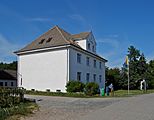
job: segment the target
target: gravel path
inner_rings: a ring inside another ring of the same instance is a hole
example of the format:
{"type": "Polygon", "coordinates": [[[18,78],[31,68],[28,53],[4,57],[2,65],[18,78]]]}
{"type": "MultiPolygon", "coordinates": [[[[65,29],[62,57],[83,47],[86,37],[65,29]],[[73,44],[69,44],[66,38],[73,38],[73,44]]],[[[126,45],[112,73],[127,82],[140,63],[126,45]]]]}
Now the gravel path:
{"type": "Polygon", "coordinates": [[[79,120],[79,117],[84,116],[88,114],[94,113],[93,112],[103,108],[109,106],[114,103],[118,102],[122,99],[125,99],[123,98],[79,98],[61,97],[43,96],[38,96],[26,95],[27,98],[32,98],[36,99],[37,102],[40,107],[40,110],[31,116],[25,117],[27,118],[22,118],[22,120],[79,120]]]}

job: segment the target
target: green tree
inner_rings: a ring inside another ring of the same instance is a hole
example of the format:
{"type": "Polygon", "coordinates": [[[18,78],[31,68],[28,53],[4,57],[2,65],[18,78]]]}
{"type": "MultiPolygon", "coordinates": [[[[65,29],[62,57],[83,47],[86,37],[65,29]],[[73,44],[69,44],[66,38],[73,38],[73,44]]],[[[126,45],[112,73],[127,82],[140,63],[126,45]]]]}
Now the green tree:
{"type": "Polygon", "coordinates": [[[85,92],[86,94],[91,96],[94,95],[98,94],[99,92],[99,85],[97,83],[93,82],[88,82],[90,83],[86,83],[85,88],[85,92]]]}
{"type": "Polygon", "coordinates": [[[6,70],[10,69],[11,70],[17,70],[17,61],[14,61],[10,63],[5,63],[1,62],[0,65],[0,69],[4,70],[5,69],[6,70]]]}
{"type": "Polygon", "coordinates": [[[150,89],[154,89],[154,60],[151,60],[148,64],[147,75],[146,76],[148,84],[148,86],[150,89]]]}
{"type": "MultiPolygon", "coordinates": [[[[129,66],[129,70],[130,82],[130,89],[135,89],[139,88],[139,83],[138,81],[142,79],[146,79],[147,73],[147,66],[148,68],[146,61],[146,59],[143,53],[141,55],[140,50],[136,49],[134,46],[130,46],[128,49],[129,66]]],[[[128,80],[127,76],[127,72],[128,72],[126,68],[122,68],[123,70],[122,77],[121,75],[123,82],[123,87],[126,88],[127,88],[126,85],[128,80]]]]}
{"type": "Polygon", "coordinates": [[[85,86],[84,83],[83,83],[79,81],[69,81],[66,86],[67,89],[65,90],[68,92],[83,92],[85,86]]]}
{"type": "Polygon", "coordinates": [[[118,68],[109,68],[111,69],[107,68],[106,69],[106,86],[110,85],[112,83],[114,87],[115,90],[120,89],[120,87],[121,87],[119,83],[121,78],[120,75],[120,69],[118,68]]]}
{"type": "Polygon", "coordinates": [[[138,67],[137,65],[138,69],[137,67],[138,71],[138,73],[141,79],[146,79],[147,72],[148,66],[147,62],[146,64],[146,59],[143,53],[142,53],[140,57],[138,63],[138,67]]]}
{"type": "Polygon", "coordinates": [[[120,74],[119,85],[119,89],[128,89],[128,77],[127,72],[128,72],[124,67],[120,68],[122,69],[120,74]]]}
{"type": "Polygon", "coordinates": [[[128,52],[129,64],[129,68],[130,82],[130,89],[137,89],[137,87],[138,87],[136,83],[138,83],[135,81],[139,81],[137,80],[141,79],[139,73],[138,65],[139,63],[140,51],[133,46],[131,46],[128,48],[128,52]]]}

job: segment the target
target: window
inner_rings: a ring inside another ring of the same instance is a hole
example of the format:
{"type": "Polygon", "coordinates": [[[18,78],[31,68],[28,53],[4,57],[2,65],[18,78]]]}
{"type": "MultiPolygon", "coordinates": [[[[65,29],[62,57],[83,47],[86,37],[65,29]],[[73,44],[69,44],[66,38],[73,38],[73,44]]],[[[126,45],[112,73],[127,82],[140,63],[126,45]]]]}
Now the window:
{"type": "Polygon", "coordinates": [[[95,47],[93,45],[92,48],[93,52],[95,52],[95,47]]]}
{"type": "Polygon", "coordinates": [[[52,39],[52,37],[51,37],[49,38],[48,38],[47,42],[46,40],[47,43],[51,41],[52,39]]]}
{"type": "Polygon", "coordinates": [[[94,68],[96,68],[96,60],[94,60],[94,68]]]}
{"type": "Polygon", "coordinates": [[[13,82],[11,82],[11,86],[13,86],[13,82]]]}
{"type": "Polygon", "coordinates": [[[102,75],[99,75],[99,80],[101,84],[102,79],[102,75]]]}
{"type": "Polygon", "coordinates": [[[94,74],[93,77],[94,82],[96,82],[96,74],[94,74]]]}
{"type": "Polygon", "coordinates": [[[42,39],[39,43],[39,44],[43,44],[43,43],[45,40],[46,39],[42,39]]]}
{"type": "Polygon", "coordinates": [[[81,72],[77,72],[77,80],[80,81],[81,81],[81,72]]]}
{"type": "Polygon", "coordinates": [[[92,49],[90,47],[90,43],[88,43],[88,50],[92,49]]]}
{"type": "Polygon", "coordinates": [[[86,81],[89,82],[90,77],[90,73],[87,73],[86,76],[86,81]]]}
{"type": "Polygon", "coordinates": [[[7,82],[5,82],[5,86],[7,86],[7,82]]]}
{"type": "Polygon", "coordinates": [[[3,86],[3,82],[0,82],[0,86],[3,86]]]}
{"type": "Polygon", "coordinates": [[[86,63],[88,67],[90,64],[90,60],[88,56],[86,59],[86,63]]]}
{"type": "Polygon", "coordinates": [[[77,53],[77,63],[81,63],[81,54],[77,53]]]}
{"type": "Polygon", "coordinates": [[[102,63],[100,61],[99,66],[100,70],[102,67],[102,63]]]}

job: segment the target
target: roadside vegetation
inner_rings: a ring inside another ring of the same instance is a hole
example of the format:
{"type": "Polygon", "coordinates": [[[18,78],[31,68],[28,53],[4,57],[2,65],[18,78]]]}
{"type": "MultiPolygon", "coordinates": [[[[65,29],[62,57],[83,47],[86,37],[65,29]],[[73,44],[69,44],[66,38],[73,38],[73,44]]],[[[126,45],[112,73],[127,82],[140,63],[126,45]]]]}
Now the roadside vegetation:
{"type": "MultiPolygon", "coordinates": [[[[131,90],[135,90],[140,89],[140,81],[144,79],[146,79],[145,80],[147,84],[147,89],[154,89],[154,60],[147,61],[146,57],[144,55],[141,51],[137,49],[133,46],[131,46],[128,48],[128,52],[127,54],[129,61],[129,68],[130,84],[130,88],[131,90]]],[[[127,90],[128,86],[128,79],[127,75],[128,73],[127,69],[125,65],[124,65],[120,68],[112,68],[106,67],[106,86],[110,85],[112,83],[114,87],[115,90],[124,89],[122,90],[127,90]]]]}
{"type": "Polygon", "coordinates": [[[4,119],[13,120],[17,120],[21,117],[20,116],[24,115],[24,116],[28,114],[33,112],[35,110],[33,109],[38,109],[37,104],[33,102],[27,101],[29,100],[24,99],[24,89],[20,88],[0,88],[0,120],[6,120],[4,119]]]}
{"type": "Polygon", "coordinates": [[[154,89],[150,89],[148,90],[145,92],[144,92],[140,90],[130,90],[130,94],[128,96],[128,91],[126,90],[118,90],[114,91],[114,95],[113,96],[110,92],[109,96],[106,96],[106,93],[105,96],[100,96],[100,94],[90,95],[88,95],[82,92],[69,92],[65,93],[61,92],[51,92],[39,91],[35,90],[37,91],[28,90],[27,89],[26,94],[32,95],[36,95],[49,96],[53,96],[68,97],[72,97],[83,98],[87,98],[100,97],[104,98],[109,97],[127,97],[139,95],[146,94],[154,93],[154,89]]]}
{"type": "MultiPolygon", "coordinates": [[[[139,95],[146,94],[154,93],[154,89],[148,89],[147,91],[135,90],[130,90],[130,91],[129,95],[127,90],[118,90],[114,92],[114,97],[127,97],[139,95]]],[[[110,96],[111,96],[111,95],[110,94],[110,96]]]]}

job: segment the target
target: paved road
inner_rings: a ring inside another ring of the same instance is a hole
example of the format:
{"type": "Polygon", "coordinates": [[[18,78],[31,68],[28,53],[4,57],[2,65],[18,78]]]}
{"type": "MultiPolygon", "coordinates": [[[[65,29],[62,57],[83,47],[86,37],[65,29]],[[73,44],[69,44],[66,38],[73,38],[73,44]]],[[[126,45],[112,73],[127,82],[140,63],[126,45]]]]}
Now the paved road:
{"type": "Polygon", "coordinates": [[[132,98],[125,99],[117,103],[116,103],[104,108],[105,109],[99,109],[99,110],[85,116],[79,119],[82,120],[154,120],[154,94],[147,94],[149,95],[145,95],[134,97],[130,97],[132,98]]]}
{"type": "Polygon", "coordinates": [[[31,117],[27,117],[23,119],[26,120],[154,120],[154,94],[150,94],[146,95],[143,95],[134,97],[126,98],[79,98],[59,97],[39,96],[25,96],[31,98],[35,98],[40,107],[40,111],[38,111],[35,115],[34,113],[31,117]]]}
{"type": "Polygon", "coordinates": [[[61,97],[43,96],[36,96],[26,95],[27,98],[32,98],[36,99],[37,102],[40,107],[40,111],[36,112],[36,114],[34,114],[30,117],[22,118],[22,120],[59,120],[79,120],[79,117],[84,115],[89,114],[99,109],[103,108],[112,104],[120,101],[122,99],[120,98],[83,98],[79,98],[61,97]]]}

